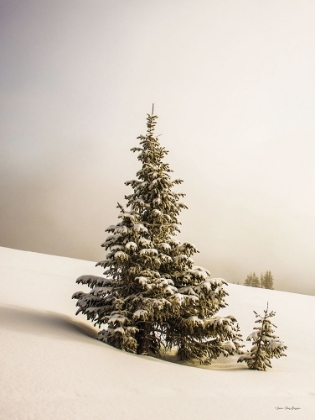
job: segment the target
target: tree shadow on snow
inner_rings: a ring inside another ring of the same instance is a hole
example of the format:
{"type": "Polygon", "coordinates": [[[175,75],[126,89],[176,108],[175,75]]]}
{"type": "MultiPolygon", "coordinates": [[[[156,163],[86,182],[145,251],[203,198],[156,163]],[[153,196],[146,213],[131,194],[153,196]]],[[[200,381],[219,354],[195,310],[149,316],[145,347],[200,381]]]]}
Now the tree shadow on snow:
{"type": "Polygon", "coordinates": [[[51,337],[57,339],[77,341],[86,341],[89,337],[94,339],[97,337],[97,333],[96,329],[81,322],[73,319],[65,315],[53,312],[36,310],[22,307],[6,305],[4,306],[0,306],[0,328],[23,333],[51,337]]]}
{"type": "MultiPolygon", "coordinates": [[[[53,312],[37,310],[18,306],[5,305],[0,307],[0,329],[4,329],[37,336],[46,337],[50,337],[54,339],[87,342],[91,342],[91,337],[95,343],[102,344],[95,340],[97,337],[97,329],[65,315],[53,312]]],[[[177,360],[175,352],[164,353],[162,358],[153,355],[152,360],[164,362],[169,362],[188,367],[205,369],[226,371],[235,370],[243,370],[246,368],[237,364],[237,356],[233,356],[228,358],[220,357],[210,365],[201,365],[198,363],[189,363],[181,362],[177,360]]]]}

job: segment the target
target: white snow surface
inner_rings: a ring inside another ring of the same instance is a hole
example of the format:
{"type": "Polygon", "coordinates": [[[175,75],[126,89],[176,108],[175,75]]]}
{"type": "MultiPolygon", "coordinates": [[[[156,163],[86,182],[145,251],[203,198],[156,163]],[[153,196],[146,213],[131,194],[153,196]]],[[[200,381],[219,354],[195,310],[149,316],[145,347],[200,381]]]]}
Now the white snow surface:
{"type": "MultiPolygon", "coordinates": [[[[1,293],[0,298],[0,353],[1,361],[0,384],[0,418],[4,420],[84,420],[147,420],[206,420],[237,419],[244,420],[297,419],[310,420],[315,418],[315,334],[314,313],[315,297],[234,285],[227,285],[229,307],[220,312],[218,316],[232,314],[238,319],[244,339],[253,331],[255,319],[253,309],[262,314],[268,301],[270,310],[276,311],[274,322],[278,327],[275,332],[288,347],[286,358],[272,359],[273,368],[264,372],[250,371],[245,363],[237,364],[237,357],[221,358],[208,367],[182,365],[149,357],[129,354],[95,340],[97,329],[82,316],[75,317],[75,301],[70,299],[73,293],[86,287],[75,283],[77,277],[84,274],[101,275],[100,268],[95,268],[93,262],[0,248],[1,293]]],[[[250,348],[251,343],[245,341],[246,349],[250,348]]]]}

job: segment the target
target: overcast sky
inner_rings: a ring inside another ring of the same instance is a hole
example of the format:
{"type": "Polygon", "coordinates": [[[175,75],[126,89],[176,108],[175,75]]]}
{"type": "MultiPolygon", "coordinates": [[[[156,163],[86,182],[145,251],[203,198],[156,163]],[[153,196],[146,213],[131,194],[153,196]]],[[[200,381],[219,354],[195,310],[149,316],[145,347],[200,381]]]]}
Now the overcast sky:
{"type": "Polygon", "coordinates": [[[0,86],[1,92],[0,245],[15,248],[98,261],[105,256],[100,244],[106,239],[105,227],[117,222],[116,202],[124,203],[124,195],[131,192],[123,183],[135,177],[140,164],[130,149],[138,144],[137,136],[146,132],[146,114],[151,112],[152,102],[159,117],[156,134],[161,134],[161,142],[170,152],[167,159],[176,177],[185,180],[179,190],[187,194],[185,201],[189,208],[181,214],[182,228],[181,240],[193,242],[200,250],[194,261],[208,268],[214,277],[222,277],[231,282],[243,282],[249,272],[273,271],[276,289],[315,294],[315,193],[315,2],[311,0],[193,0],[0,0],[0,86]]]}

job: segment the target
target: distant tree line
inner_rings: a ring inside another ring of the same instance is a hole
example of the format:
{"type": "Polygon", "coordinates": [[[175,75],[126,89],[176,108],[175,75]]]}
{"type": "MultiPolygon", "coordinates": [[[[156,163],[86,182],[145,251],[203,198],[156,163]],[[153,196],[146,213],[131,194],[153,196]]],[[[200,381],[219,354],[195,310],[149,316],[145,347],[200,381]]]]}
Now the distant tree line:
{"type": "Polygon", "coordinates": [[[267,271],[263,274],[261,274],[260,278],[259,279],[255,272],[248,274],[245,280],[244,285],[254,287],[261,287],[259,288],[269,289],[273,290],[274,289],[273,285],[274,281],[271,271],[267,271]]]}

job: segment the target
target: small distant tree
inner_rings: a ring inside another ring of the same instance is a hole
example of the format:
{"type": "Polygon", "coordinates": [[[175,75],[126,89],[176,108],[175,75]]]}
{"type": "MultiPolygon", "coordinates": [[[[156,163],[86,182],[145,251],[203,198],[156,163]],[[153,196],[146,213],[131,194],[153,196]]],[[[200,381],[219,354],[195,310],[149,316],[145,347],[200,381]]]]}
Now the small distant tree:
{"type": "Polygon", "coordinates": [[[248,274],[245,280],[244,285],[254,287],[260,287],[260,284],[259,279],[256,274],[255,272],[253,273],[248,274]]]}
{"type": "Polygon", "coordinates": [[[87,319],[104,328],[99,334],[100,340],[122,350],[140,354],[159,354],[161,349],[177,347],[180,360],[196,359],[203,363],[209,363],[221,354],[226,356],[241,352],[241,337],[236,319],[232,316],[222,317],[216,315],[218,311],[226,306],[225,298],[228,294],[225,290],[226,282],[221,279],[212,279],[208,270],[194,265],[193,256],[198,251],[194,245],[188,242],[179,242],[174,238],[180,230],[179,212],[187,207],[181,200],[184,194],[173,191],[174,186],[183,182],[178,179],[172,180],[170,166],[162,160],[168,153],[154,134],[157,116],[147,115],[147,133],[138,137],[141,145],[130,150],[137,152],[141,167],[133,180],[125,182],[133,190],[131,194],[126,196],[128,211],[118,203],[120,221],[105,230],[110,234],[102,245],[107,253],[105,259],[97,264],[105,270],[102,277],[82,276],[77,279],[77,283],[89,286],[91,290],[87,292],[77,291],[72,297],[77,300],[78,313],[86,315],[87,319]]]}
{"type": "Polygon", "coordinates": [[[264,281],[264,275],[265,274],[261,273],[260,278],[260,287],[263,288],[264,286],[263,287],[264,281]]]}
{"type": "Polygon", "coordinates": [[[248,286],[252,286],[252,273],[251,273],[249,274],[248,274],[245,280],[244,285],[248,286]]]}
{"type": "Polygon", "coordinates": [[[274,280],[271,271],[266,271],[264,275],[262,276],[261,285],[262,288],[269,289],[273,290],[273,282],[274,280]]]}
{"type": "Polygon", "coordinates": [[[254,271],[252,278],[252,287],[260,287],[260,284],[259,279],[255,272],[254,271]]]}
{"type": "Polygon", "coordinates": [[[270,359],[274,357],[279,358],[287,355],[283,352],[288,348],[284,344],[274,332],[275,325],[269,319],[275,316],[275,311],[268,312],[268,303],[267,308],[264,312],[264,316],[259,315],[258,313],[254,311],[257,320],[254,322],[261,325],[254,327],[254,332],[247,337],[247,341],[252,341],[252,347],[250,351],[239,357],[238,362],[242,362],[245,361],[250,369],[255,370],[266,370],[266,367],[272,368],[270,359]]]}

